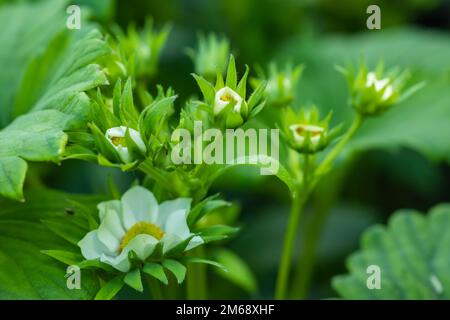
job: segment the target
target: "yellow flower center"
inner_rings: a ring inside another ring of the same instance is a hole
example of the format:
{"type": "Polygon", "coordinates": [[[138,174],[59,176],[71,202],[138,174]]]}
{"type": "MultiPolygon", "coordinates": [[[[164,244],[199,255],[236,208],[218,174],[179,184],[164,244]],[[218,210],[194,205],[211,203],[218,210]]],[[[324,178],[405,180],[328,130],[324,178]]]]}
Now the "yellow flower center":
{"type": "Polygon", "coordinates": [[[133,225],[126,233],[122,239],[118,250],[119,255],[126,246],[127,246],[130,241],[140,234],[145,234],[150,235],[159,240],[164,236],[164,232],[155,224],[149,222],[141,221],[133,225]]]}
{"type": "Polygon", "coordinates": [[[233,97],[231,96],[233,95],[228,94],[224,93],[226,94],[223,94],[220,98],[221,101],[228,102],[233,100],[234,101],[233,97]]]}
{"type": "Polygon", "coordinates": [[[324,129],[320,127],[311,125],[300,125],[296,127],[295,130],[300,136],[306,136],[306,133],[309,132],[310,136],[313,137],[320,136],[324,129]]]}
{"type": "Polygon", "coordinates": [[[126,147],[125,137],[111,137],[111,142],[116,146],[122,145],[120,146],[126,147]]]}

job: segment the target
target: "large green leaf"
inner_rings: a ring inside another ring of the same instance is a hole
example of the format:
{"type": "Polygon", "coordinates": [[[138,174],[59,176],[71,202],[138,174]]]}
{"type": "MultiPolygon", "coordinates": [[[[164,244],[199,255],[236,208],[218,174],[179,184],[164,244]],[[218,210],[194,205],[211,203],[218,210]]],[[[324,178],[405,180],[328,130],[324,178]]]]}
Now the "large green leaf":
{"type": "Polygon", "coordinates": [[[299,102],[315,101],[325,111],[334,110],[334,121],[349,123],[354,113],[348,105],[348,95],[345,79],[333,69],[338,65],[344,66],[350,62],[356,65],[362,57],[373,68],[379,60],[384,61],[387,68],[398,66],[403,69],[409,69],[412,73],[411,84],[425,82],[425,87],[408,99],[402,102],[392,110],[381,116],[367,121],[346,150],[366,150],[370,148],[391,148],[403,146],[416,150],[434,160],[450,161],[450,125],[450,94],[448,76],[450,69],[450,39],[448,35],[436,32],[416,30],[412,30],[386,30],[381,33],[368,32],[352,36],[338,36],[324,37],[317,40],[295,39],[282,50],[280,60],[287,57],[307,66],[298,87],[299,102]]]}
{"type": "Polygon", "coordinates": [[[0,11],[0,28],[5,31],[0,34],[0,64],[2,68],[0,75],[0,128],[5,127],[0,133],[0,195],[16,199],[23,199],[22,190],[27,168],[25,160],[34,161],[60,161],[68,139],[64,131],[84,129],[90,103],[84,91],[108,82],[105,75],[96,61],[109,52],[109,48],[101,38],[101,34],[88,24],[84,24],[81,30],[67,30],[65,26],[66,12],[66,1],[47,0],[34,4],[20,4],[3,7],[0,11]]]}
{"type": "MultiPolygon", "coordinates": [[[[79,127],[80,123],[76,115],[69,115],[56,110],[42,110],[44,111],[33,112],[19,117],[6,128],[0,132],[0,195],[15,199],[23,199],[22,189],[28,164],[23,160],[36,161],[48,161],[59,162],[64,151],[67,140],[67,135],[63,130],[79,127]]],[[[88,104],[87,97],[77,97],[77,103],[80,107],[83,104],[88,104]]]]}
{"type": "Polygon", "coordinates": [[[387,227],[381,226],[373,226],[363,234],[361,242],[361,250],[349,257],[347,264],[350,274],[342,276],[338,276],[333,279],[333,286],[343,298],[352,299],[450,299],[450,232],[450,205],[446,204],[435,207],[425,216],[421,213],[410,210],[401,210],[392,216],[387,227]],[[368,289],[367,282],[370,275],[367,268],[372,265],[380,267],[380,289],[368,289]]]}
{"type": "Polygon", "coordinates": [[[27,203],[21,203],[14,202],[4,199],[0,201],[0,299],[90,299],[94,297],[99,288],[98,281],[89,270],[81,270],[81,289],[75,289],[69,290],[66,285],[66,265],[40,251],[51,249],[79,254],[79,248],[60,238],[42,223],[41,220],[54,219],[64,219],[68,228],[83,220],[77,210],[68,210],[68,198],[81,202],[92,209],[101,199],[93,196],[72,196],[60,192],[48,191],[27,193],[27,203]]]}

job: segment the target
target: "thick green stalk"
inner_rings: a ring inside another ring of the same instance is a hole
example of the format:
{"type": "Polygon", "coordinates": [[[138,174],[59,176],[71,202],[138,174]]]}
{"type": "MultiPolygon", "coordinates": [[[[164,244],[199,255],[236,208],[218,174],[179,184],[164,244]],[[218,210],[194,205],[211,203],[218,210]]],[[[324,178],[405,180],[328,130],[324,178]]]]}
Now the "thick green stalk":
{"type": "MultiPolygon", "coordinates": [[[[291,268],[294,245],[304,205],[312,191],[320,180],[321,177],[328,172],[333,162],[363,123],[363,117],[358,114],[354,120],[351,126],[344,136],[339,142],[327,155],[314,172],[314,176],[310,178],[309,171],[309,156],[305,155],[304,168],[303,170],[304,174],[302,184],[293,200],[283,247],[282,255],[278,272],[275,293],[275,299],[286,299],[287,285],[291,268]]],[[[311,248],[312,253],[316,248],[311,248]]]]}
{"type": "Polygon", "coordinates": [[[146,275],[145,278],[147,281],[147,282],[152,300],[163,300],[164,298],[161,287],[159,281],[151,277],[146,275]]]}
{"type": "Polygon", "coordinates": [[[346,161],[344,165],[327,176],[326,183],[319,184],[313,197],[314,213],[309,221],[302,238],[301,244],[300,257],[294,274],[291,297],[295,299],[301,299],[305,298],[308,292],[313,274],[313,270],[316,259],[316,254],[319,243],[320,235],[327,220],[334,204],[339,195],[343,182],[354,162],[352,157],[351,161],[346,161]]]}
{"type": "MultiPolygon", "coordinates": [[[[203,300],[207,299],[207,285],[206,281],[207,277],[207,270],[206,265],[202,264],[190,264],[187,270],[186,281],[186,289],[187,299],[192,300],[203,300]]],[[[205,255],[203,247],[199,247],[193,250],[193,255],[200,258],[204,258],[205,255]]]]}
{"type": "Polygon", "coordinates": [[[291,267],[293,251],[293,249],[297,232],[297,226],[298,226],[303,209],[304,203],[306,199],[303,192],[299,191],[293,200],[290,213],[284,240],[283,249],[277,277],[275,292],[275,299],[286,299],[287,284],[291,267]]]}

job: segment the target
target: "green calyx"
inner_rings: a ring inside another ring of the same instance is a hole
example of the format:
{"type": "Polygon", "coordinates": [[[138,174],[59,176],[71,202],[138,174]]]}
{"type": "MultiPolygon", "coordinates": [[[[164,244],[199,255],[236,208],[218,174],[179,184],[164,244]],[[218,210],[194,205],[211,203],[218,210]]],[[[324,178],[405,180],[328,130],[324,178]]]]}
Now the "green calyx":
{"type": "Polygon", "coordinates": [[[331,112],[323,119],[320,118],[319,112],[316,106],[312,106],[311,108],[307,109],[302,108],[297,115],[291,108],[284,110],[282,117],[282,132],[290,147],[300,153],[309,154],[313,154],[323,150],[328,146],[331,140],[335,137],[337,130],[329,130],[329,123],[332,116],[331,112]]]}

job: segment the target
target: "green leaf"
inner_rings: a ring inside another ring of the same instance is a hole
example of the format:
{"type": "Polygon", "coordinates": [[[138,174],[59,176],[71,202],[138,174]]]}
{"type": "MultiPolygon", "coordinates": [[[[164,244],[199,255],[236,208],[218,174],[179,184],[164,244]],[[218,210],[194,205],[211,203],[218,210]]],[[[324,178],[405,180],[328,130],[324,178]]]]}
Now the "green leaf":
{"type": "Polygon", "coordinates": [[[100,289],[95,297],[95,300],[109,300],[113,299],[116,295],[122,288],[124,286],[124,282],[123,275],[119,275],[108,282],[100,289]]]}
{"type": "Polygon", "coordinates": [[[227,268],[223,265],[215,261],[201,258],[186,256],[188,257],[184,257],[183,260],[185,263],[204,264],[210,265],[215,267],[225,272],[228,272],[227,268]]]}
{"type": "MultiPolygon", "coordinates": [[[[261,100],[264,94],[266,85],[263,81],[252,93],[248,101],[248,106],[249,110],[253,111],[253,110],[257,105],[261,100]]],[[[249,113],[253,116],[254,116],[260,111],[254,111],[253,113],[249,113]]],[[[262,107],[260,103],[259,109],[263,109],[264,103],[262,107]]]]}
{"type": "MultiPolygon", "coordinates": [[[[0,9],[0,28],[10,31],[0,34],[0,63],[3,67],[0,76],[0,129],[0,161],[2,169],[0,180],[0,195],[22,200],[22,188],[27,165],[22,160],[35,161],[50,161],[59,162],[62,158],[68,139],[64,131],[85,128],[90,101],[84,92],[107,82],[105,75],[96,61],[110,50],[102,39],[100,33],[87,23],[81,32],[71,32],[65,28],[66,12],[66,1],[47,0],[36,3],[19,4],[4,6],[0,9]],[[17,170],[17,176],[11,176],[11,170],[17,170]],[[37,17],[36,12],[42,13],[37,17]]],[[[83,157],[82,153],[73,150],[68,153],[75,157],[83,157]]]]}
{"type": "Polygon", "coordinates": [[[46,219],[42,220],[43,224],[56,234],[62,238],[75,245],[78,243],[89,230],[81,228],[75,225],[68,224],[66,218],[53,218],[51,219],[46,219]]]}
{"type": "Polygon", "coordinates": [[[224,267],[227,270],[219,269],[214,270],[217,274],[233,283],[247,292],[252,294],[258,291],[257,281],[253,273],[246,263],[238,256],[230,250],[217,248],[211,254],[214,260],[224,267]]]}
{"type": "Polygon", "coordinates": [[[212,84],[202,77],[195,74],[192,74],[192,75],[196,81],[204,97],[206,103],[211,104],[215,103],[214,102],[215,96],[215,90],[212,84]]]}
{"type": "Polygon", "coordinates": [[[290,191],[292,196],[295,196],[297,190],[296,185],[295,179],[293,177],[279,161],[273,158],[263,155],[249,155],[251,156],[246,156],[233,160],[234,163],[222,166],[211,176],[211,181],[213,181],[223,174],[229,169],[238,166],[254,166],[266,170],[272,170],[272,173],[284,183],[286,184],[290,191]],[[278,171],[274,171],[277,167],[278,171]]]}
{"type": "Polygon", "coordinates": [[[82,218],[78,211],[67,211],[68,207],[66,199],[71,198],[93,208],[103,199],[99,197],[89,196],[73,196],[60,192],[51,191],[31,192],[26,194],[27,203],[20,203],[4,199],[0,200],[0,299],[92,299],[100,286],[97,279],[90,270],[81,270],[81,290],[71,290],[67,288],[65,275],[67,267],[66,263],[75,262],[75,257],[79,255],[80,249],[76,246],[62,239],[42,224],[41,220],[58,218],[65,219],[68,227],[72,225],[77,226],[74,222],[82,218]]]}
{"type": "Polygon", "coordinates": [[[226,86],[227,86],[233,90],[236,90],[237,82],[237,74],[235,60],[233,55],[230,55],[230,57],[228,65],[226,81],[226,86]]]}
{"type": "Polygon", "coordinates": [[[136,129],[138,128],[138,113],[134,105],[131,78],[128,78],[125,84],[121,98],[119,112],[122,123],[131,128],[136,129]]]}
{"type": "Polygon", "coordinates": [[[67,134],[62,131],[66,129],[78,127],[78,121],[74,116],[70,116],[57,110],[46,110],[31,113],[19,117],[7,127],[0,132],[0,158],[1,172],[0,181],[6,182],[0,184],[0,194],[18,200],[22,200],[22,187],[27,166],[24,160],[35,161],[49,161],[58,162],[61,160],[67,141],[67,134]]]}
{"type": "Polygon", "coordinates": [[[139,269],[135,269],[133,270],[128,272],[124,278],[124,282],[132,288],[140,292],[143,292],[143,287],[141,278],[141,274],[139,269]]]}
{"type": "Polygon", "coordinates": [[[35,3],[23,3],[16,5],[2,6],[0,13],[0,29],[9,31],[0,33],[0,64],[2,68],[0,75],[0,105],[2,106],[0,110],[0,128],[6,126],[12,119],[12,111],[19,87],[28,65],[35,55],[47,46],[54,37],[65,28],[65,21],[66,17],[65,10],[66,5],[65,1],[43,1],[35,3]],[[42,13],[36,16],[36,12],[42,13]]]}
{"type": "Polygon", "coordinates": [[[0,194],[11,199],[24,200],[22,191],[27,169],[27,164],[24,160],[19,157],[0,157],[0,194]]]}
{"type": "Polygon", "coordinates": [[[217,194],[207,198],[203,200],[194,207],[189,213],[187,218],[187,222],[189,226],[193,226],[199,220],[207,214],[211,213],[213,211],[222,207],[229,206],[231,205],[231,203],[220,199],[215,199],[219,196],[217,194]]]}
{"type": "Polygon", "coordinates": [[[162,263],[163,266],[171,272],[172,272],[177,280],[177,281],[180,285],[184,280],[186,275],[186,267],[178,261],[170,259],[165,259],[162,263]]]}
{"type": "Polygon", "coordinates": [[[163,268],[160,264],[154,263],[145,263],[143,270],[143,272],[157,279],[166,285],[168,284],[168,280],[163,268]]]}
{"type": "Polygon", "coordinates": [[[425,216],[421,213],[410,210],[401,210],[395,213],[390,219],[387,227],[377,225],[367,230],[362,237],[360,250],[348,258],[347,264],[350,274],[333,278],[333,286],[344,299],[450,299],[450,237],[450,205],[446,204],[435,207],[425,216]],[[367,283],[371,281],[370,276],[377,276],[367,268],[373,265],[378,266],[381,278],[380,289],[368,289],[367,283]]]}
{"type": "Polygon", "coordinates": [[[65,264],[70,265],[77,265],[79,262],[83,260],[83,258],[81,254],[69,251],[57,250],[42,250],[41,252],[65,264]]]}
{"type": "Polygon", "coordinates": [[[202,228],[196,230],[204,241],[206,243],[225,239],[239,231],[239,228],[232,227],[225,225],[215,225],[210,227],[202,228]]]}
{"type": "Polygon", "coordinates": [[[246,98],[246,90],[247,80],[249,72],[249,68],[246,64],[245,68],[246,66],[245,72],[238,84],[237,89],[236,89],[238,94],[244,99],[246,98]]]}

